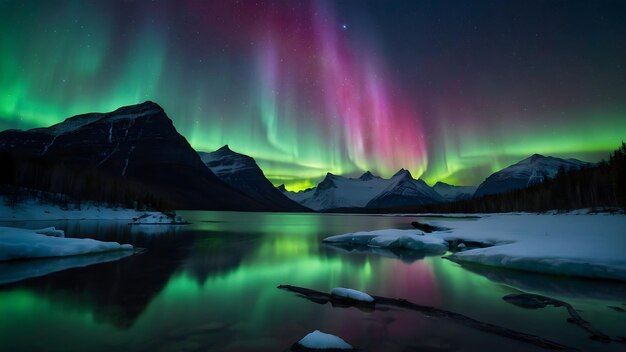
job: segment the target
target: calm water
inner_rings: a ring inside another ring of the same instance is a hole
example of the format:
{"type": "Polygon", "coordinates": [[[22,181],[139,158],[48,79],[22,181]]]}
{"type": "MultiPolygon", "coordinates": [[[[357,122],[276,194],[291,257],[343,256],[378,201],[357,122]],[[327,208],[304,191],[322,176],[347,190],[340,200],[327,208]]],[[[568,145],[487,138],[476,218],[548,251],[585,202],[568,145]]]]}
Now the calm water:
{"type": "MultiPolygon", "coordinates": [[[[321,244],[321,238],[346,232],[387,228],[410,228],[411,217],[360,216],[348,215],[180,212],[194,224],[177,227],[128,226],[125,222],[103,221],[71,221],[12,223],[3,225],[36,228],[54,226],[66,230],[68,236],[84,236],[133,244],[148,249],[145,253],[110,262],[66,270],[14,283],[0,285],[0,351],[44,350],[59,351],[100,351],[123,350],[152,351],[287,351],[293,343],[315,329],[338,335],[364,351],[473,351],[505,346],[510,351],[539,350],[533,346],[488,334],[450,321],[427,317],[418,312],[395,310],[367,312],[352,308],[334,308],[330,305],[318,305],[275,287],[280,284],[291,284],[327,291],[337,286],[351,287],[381,296],[396,297],[465,314],[476,319],[539,335],[583,350],[624,351],[626,344],[602,344],[590,340],[582,329],[566,322],[567,314],[563,308],[523,309],[504,302],[500,297],[520,290],[546,295],[569,302],[598,329],[612,336],[626,336],[626,313],[609,307],[626,308],[626,285],[608,282],[575,280],[500,270],[468,269],[436,256],[422,258],[406,253],[379,253],[349,252],[321,244]]],[[[19,270],[36,270],[36,263],[27,262],[19,270]]],[[[17,267],[1,264],[0,271],[18,271],[17,267]]]]}

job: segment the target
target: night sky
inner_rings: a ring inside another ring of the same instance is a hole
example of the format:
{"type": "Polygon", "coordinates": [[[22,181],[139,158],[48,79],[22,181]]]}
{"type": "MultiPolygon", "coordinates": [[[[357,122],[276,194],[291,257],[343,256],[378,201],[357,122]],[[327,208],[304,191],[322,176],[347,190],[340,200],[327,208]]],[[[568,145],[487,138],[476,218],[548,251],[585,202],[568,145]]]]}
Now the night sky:
{"type": "Polygon", "coordinates": [[[177,128],[197,150],[212,151],[227,143],[233,150],[254,156],[272,182],[297,190],[317,184],[327,172],[354,176],[368,170],[387,177],[403,167],[432,184],[439,180],[455,184],[478,184],[490,173],[535,153],[594,161],[605,158],[626,136],[626,1],[312,1],[20,1],[0,1],[0,129],[45,127],[77,114],[96,111],[104,112],[150,99],[162,105],[177,128]]]}

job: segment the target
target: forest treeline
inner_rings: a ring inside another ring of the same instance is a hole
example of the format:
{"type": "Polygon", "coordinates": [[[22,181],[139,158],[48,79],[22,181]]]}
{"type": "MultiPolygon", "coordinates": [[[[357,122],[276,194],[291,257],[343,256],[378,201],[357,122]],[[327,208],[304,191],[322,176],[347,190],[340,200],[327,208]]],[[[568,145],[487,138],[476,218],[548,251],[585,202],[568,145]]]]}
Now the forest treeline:
{"type": "Polygon", "coordinates": [[[33,199],[43,204],[57,205],[63,208],[71,207],[77,209],[86,201],[111,207],[121,207],[142,210],[168,210],[168,205],[158,196],[145,186],[123,177],[109,175],[101,172],[94,168],[81,169],[41,157],[25,156],[10,152],[0,152],[0,164],[2,168],[0,175],[0,195],[3,195],[8,206],[14,206],[20,202],[26,200],[33,199]]]}
{"type": "MultiPolygon", "coordinates": [[[[113,207],[122,207],[143,210],[167,210],[171,207],[146,186],[123,177],[104,174],[95,169],[80,169],[40,157],[22,156],[7,152],[0,152],[0,164],[2,168],[0,175],[0,195],[4,195],[7,205],[13,206],[26,199],[34,199],[44,203],[80,209],[82,202],[89,201],[113,207]]],[[[512,212],[518,211],[539,212],[550,210],[570,210],[584,208],[595,208],[618,207],[626,210],[626,144],[622,143],[620,147],[612,153],[608,159],[592,166],[569,170],[561,168],[555,177],[526,188],[505,193],[485,196],[456,202],[388,209],[366,210],[366,212],[377,213],[404,212],[467,213],[512,212]]],[[[364,209],[355,209],[357,213],[364,209]]]]}
{"type": "Polygon", "coordinates": [[[535,212],[541,212],[551,210],[569,210],[585,208],[597,208],[618,207],[626,210],[626,145],[623,141],[621,146],[610,155],[609,160],[605,160],[592,166],[569,170],[561,168],[555,177],[529,187],[505,193],[485,196],[456,202],[410,207],[398,209],[392,211],[407,212],[465,213],[514,212],[518,211],[535,212]]]}

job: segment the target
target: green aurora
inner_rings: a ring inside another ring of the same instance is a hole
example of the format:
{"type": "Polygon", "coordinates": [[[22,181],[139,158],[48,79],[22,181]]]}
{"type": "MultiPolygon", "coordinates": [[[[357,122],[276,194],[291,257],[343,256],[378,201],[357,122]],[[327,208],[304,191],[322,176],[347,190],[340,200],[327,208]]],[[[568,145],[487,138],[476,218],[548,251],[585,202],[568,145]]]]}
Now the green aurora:
{"type": "MultiPolygon", "coordinates": [[[[271,181],[296,191],[316,185],[327,172],[352,176],[368,170],[386,177],[403,167],[430,183],[477,184],[492,172],[535,153],[594,161],[604,158],[626,137],[626,59],[621,24],[609,12],[603,25],[583,18],[581,25],[604,39],[596,43],[587,37],[559,44],[547,54],[532,46],[490,48],[484,56],[467,58],[463,73],[453,59],[446,68],[434,62],[466,38],[461,27],[449,29],[460,41],[448,43],[449,50],[432,48],[432,60],[416,57],[416,70],[405,74],[394,68],[407,62],[402,50],[389,50],[393,26],[385,16],[370,13],[365,20],[350,17],[343,5],[323,2],[296,5],[294,19],[279,17],[285,3],[242,9],[226,3],[167,2],[147,7],[147,2],[65,1],[0,1],[0,129],[16,128],[25,129],[53,125],[72,115],[95,111],[102,112],[152,99],[163,107],[179,130],[197,150],[212,151],[227,143],[233,150],[253,156],[271,181]],[[354,23],[350,29],[369,23],[389,24],[381,30],[342,31],[338,17],[354,23]],[[297,20],[305,24],[300,37],[317,44],[302,43],[291,34],[297,20]],[[525,60],[507,60],[508,50],[520,50],[525,60]],[[340,88],[335,76],[344,76],[348,86],[340,88]],[[495,60],[486,56],[502,49],[502,57],[495,60]],[[318,21],[311,13],[325,13],[326,21],[318,21]],[[421,78],[416,75],[425,71],[432,72],[421,78]]],[[[535,44],[539,47],[579,32],[570,26],[579,16],[562,17],[563,28],[537,29],[538,36],[553,36],[535,44]]],[[[516,31],[505,32],[510,43],[517,43],[516,31]]],[[[412,39],[421,49],[428,48],[423,39],[412,39]]],[[[467,22],[477,21],[476,14],[466,14],[467,22]]],[[[440,11],[426,6],[422,11],[440,11]]]]}

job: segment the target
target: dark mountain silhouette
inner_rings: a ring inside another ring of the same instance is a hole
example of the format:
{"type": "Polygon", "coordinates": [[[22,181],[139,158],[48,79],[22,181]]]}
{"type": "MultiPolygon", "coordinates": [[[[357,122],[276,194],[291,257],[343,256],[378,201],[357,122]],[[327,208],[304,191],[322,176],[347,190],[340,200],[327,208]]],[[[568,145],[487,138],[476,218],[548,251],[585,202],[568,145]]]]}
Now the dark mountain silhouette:
{"type": "Polygon", "coordinates": [[[269,210],[282,211],[309,211],[311,210],[288,198],[269,181],[252,157],[232,151],[227,144],[216,151],[208,153],[203,152],[199,152],[202,162],[219,178],[235,189],[258,202],[269,210]]]}
{"type": "Polygon", "coordinates": [[[0,133],[0,151],[2,160],[12,172],[14,176],[5,176],[5,183],[66,194],[79,199],[118,202],[128,205],[139,202],[144,206],[184,209],[228,210],[271,210],[267,207],[235,190],[216,177],[202,162],[196,152],[182,135],[177,132],[172,122],[160,106],[148,101],[141,104],[121,108],[109,113],[93,113],[75,116],[51,127],[28,130],[8,130],[0,133]]]}

